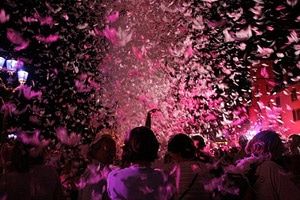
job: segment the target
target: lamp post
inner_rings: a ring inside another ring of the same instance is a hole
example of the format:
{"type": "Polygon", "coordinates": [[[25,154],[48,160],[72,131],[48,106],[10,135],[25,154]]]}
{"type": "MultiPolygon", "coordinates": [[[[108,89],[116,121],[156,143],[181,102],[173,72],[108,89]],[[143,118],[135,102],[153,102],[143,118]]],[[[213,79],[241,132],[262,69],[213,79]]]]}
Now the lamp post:
{"type": "Polygon", "coordinates": [[[13,93],[20,88],[20,86],[24,85],[26,82],[28,76],[28,72],[27,72],[22,69],[23,67],[23,62],[19,60],[8,59],[7,61],[4,57],[0,57],[0,75],[1,73],[0,81],[1,101],[4,111],[2,120],[1,131],[1,139],[0,143],[3,143],[6,138],[5,139],[7,128],[7,119],[9,115],[9,109],[5,107],[5,103],[6,105],[11,99],[13,93]],[[17,76],[19,84],[15,87],[13,86],[17,85],[14,82],[15,78],[15,74],[17,74],[17,76]]]}

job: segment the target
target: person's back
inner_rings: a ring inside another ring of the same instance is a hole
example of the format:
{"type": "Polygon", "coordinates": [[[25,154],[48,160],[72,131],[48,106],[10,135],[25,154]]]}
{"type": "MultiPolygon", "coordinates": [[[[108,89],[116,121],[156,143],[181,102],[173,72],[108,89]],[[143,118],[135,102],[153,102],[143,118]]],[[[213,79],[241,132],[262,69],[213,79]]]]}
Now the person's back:
{"type": "Polygon", "coordinates": [[[257,200],[278,200],[276,199],[285,200],[290,200],[288,199],[299,200],[300,198],[300,191],[285,172],[281,166],[270,160],[266,160],[258,166],[254,175],[257,179],[254,185],[255,195],[257,200]]]}
{"type": "Polygon", "coordinates": [[[262,131],[256,134],[251,141],[247,144],[246,148],[246,152],[256,157],[260,157],[266,160],[259,165],[258,165],[255,171],[254,176],[252,176],[253,180],[251,181],[255,192],[255,198],[258,200],[266,200],[264,199],[273,200],[287,200],[291,199],[296,200],[300,200],[300,191],[298,187],[292,182],[291,178],[282,167],[275,162],[281,159],[284,151],[284,146],[281,139],[279,134],[274,131],[270,130],[265,130],[267,131],[262,131]]]}
{"type": "Polygon", "coordinates": [[[125,141],[122,158],[129,166],[122,169],[116,170],[109,173],[107,181],[108,183],[108,195],[113,200],[166,200],[171,199],[174,193],[174,187],[169,180],[169,176],[162,171],[151,167],[151,165],[156,158],[157,160],[157,155],[159,147],[159,144],[152,130],[146,127],[136,127],[130,131],[129,135],[125,141]]]}
{"type": "Polygon", "coordinates": [[[184,195],[183,199],[189,200],[196,199],[201,199],[205,200],[205,199],[209,200],[211,195],[210,193],[205,191],[204,186],[204,184],[208,182],[211,179],[210,172],[206,164],[200,161],[187,161],[185,162],[181,162],[176,164],[173,173],[174,178],[178,181],[178,193],[175,198],[175,199],[179,199],[180,197],[184,195]]]}
{"type": "Polygon", "coordinates": [[[58,175],[55,170],[52,166],[44,165],[35,165],[31,167],[30,172],[22,173],[14,171],[6,174],[1,177],[1,183],[5,188],[5,196],[7,196],[7,200],[47,200],[60,199],[62,198],[61,194],[61,187],[58,175]]]}
{"type": "Polygon", "coordinates": [[[175,162],[175,167],[171,174],[174,178],[176,186],[177,192],[175,199],[182,199],[191,200],[196,199],[209,200],[211,196],[210,192],[205,191],[204,186],[211,178],[210,171],[206,163],[200,161],[195,158],[195,147],[191,138],[184,134],[175,134],[170,140],[168,144],[168,151],[172,158],[175,162]]]}
{"type": "Polygon", "coordinates": [[[109,172],[114,168],[113,163],[116,156],[116,144],[113,138],[110,135],[104,134],[92,144],[91,144],[88,155],[89,153],[90,162],[84,172],[80,178],[79,183],[78,200],[83,200],[94,199],[92,200],[101,199],[103,200],[108,199],[107,194],[107,177],[109,172]]]}
{"type": "Polygon", "coordinates": [[[109,174],[108,185],[109,188],[113,187],[112,191],[114,192],[110,191],[110,197],[113,199],[143,200],[155,200],[155,199],[159,200],[168,199],[172,191],[166,191],[166,184],[168,181],[168,177],[162,170],[158,169],[154,169],[149,167],[132,165],[132,166],[126,168],[113,171],[109,174]]]}
{"type": "Polygon", "coordinates": [[[20,141],[16,141],[13,148],[12,153],[12,171],[1,176],[0,181],[0,197],[9,200],[55,200],[64,199],[62,189],[59,177],[55,169],[51,166],[43,164],[43,156],[38,147],[31,146],[20,141]]]}

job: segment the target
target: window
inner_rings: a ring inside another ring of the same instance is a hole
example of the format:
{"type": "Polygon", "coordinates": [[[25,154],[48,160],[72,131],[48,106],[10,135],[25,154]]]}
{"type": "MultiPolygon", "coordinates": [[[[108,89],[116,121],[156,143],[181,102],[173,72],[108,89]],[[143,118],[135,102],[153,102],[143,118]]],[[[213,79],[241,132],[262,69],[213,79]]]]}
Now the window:
{"type": "Polygon", "coordinates": [[[297,121],[300,120],[300,108],[298,109],[296,109],[292,111],[293,113],[293,121],[297,121]]]}
{"type": "Polygon", "coordinates": [[[293,89],[291,92],[291,101],[296,101],[297,99],[297,93],[296,89],[293,89]]]}
{"type": "Polygon", "coordinates": [[[281,105],[280,97],[276,97],[275,102],[276,100],[276,106],[278,107],[282,106],[281,105]]]}

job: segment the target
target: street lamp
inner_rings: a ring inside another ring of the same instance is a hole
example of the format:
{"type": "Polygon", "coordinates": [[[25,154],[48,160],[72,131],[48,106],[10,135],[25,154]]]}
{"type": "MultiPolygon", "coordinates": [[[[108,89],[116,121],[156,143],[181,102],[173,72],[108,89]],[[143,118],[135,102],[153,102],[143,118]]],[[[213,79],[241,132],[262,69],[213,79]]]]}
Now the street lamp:
{"type": "Polygon", "coordinates": [[[0,87],[2,87],[6,90],[13,90],[13,76],[16,71],[17,73],[18,80],[21,85],[23,85],[26,83],[28,75],[28,72],[27,72],[22,69],[23,65],[24,65],[22,61],[18,60],[14,60],[12,59],[8,60],[4,59],[6,58],[0,57],[0,70],[1,74],[7,72],[9,76],[6,81],[7,81],[7,84],[5,84],[3,79],[1,78],[0,77],[1,84],[0,82],[0,87]]]}
{"type": "Polygon", "coordinates": [[[1,71],[3,67],[5,62],[5,58],[1,57],[0,58],[0,71],[1,71]]]}
{"type": "Polygon", "coordinates": [[[25,71],[21,69],[22,70],[19,70],[17,74],[18,74],[18,80],[21,85],[24,85],[26,82],[28,76],[28,72],[25,71]]]}
{"type": "Polygon", "coordinates": [[[6,60],[6,68],[7,72],[11,75],[13,75],[16,70],[17,70],[18,66],[23,65],[22,63],[16,60],[6,60]]]}
{"type": "MultiPolygon", "coordinates": [[[[22,69],[24,64],[22,61],[18,60],[10,59],[6,60],[5,58],[1,57],[0,58],[0,74],[1,72],[0,83],[1,95],[0,97],[2,101],[2,105],[6,104],[11,98],[11,95],[20,88],[20,86],[24,85],[27,81],[28,73],[22,69]],[[14,75],[17,71],[17,75],[19,84],[17,87],[14,87],[14,75]]],[[[9,114],[9,110],[4,106],[4,112],[2,122],[1,135],[1,139],[0,143],[4,142],[5,131],[6,133],[7,118],[9,114]]]]}

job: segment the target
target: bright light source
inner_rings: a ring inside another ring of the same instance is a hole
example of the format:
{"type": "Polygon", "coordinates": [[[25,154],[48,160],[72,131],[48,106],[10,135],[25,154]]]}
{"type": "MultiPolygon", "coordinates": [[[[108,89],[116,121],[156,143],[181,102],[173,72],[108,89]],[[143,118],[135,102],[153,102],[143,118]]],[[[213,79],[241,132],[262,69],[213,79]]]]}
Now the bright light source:
{"type": "Polygon", "coordinates": [[[28,76],[28,72],[21,70],[19,70],[18,73],[18,79],[21,85],[25,84],[26,81],[28,76]]]}
{"type": "Polygon", "coordinates": [[[1,57],[0,58],[0,69],[1,71],[3,67],[5,62],[5,58],[1,57]]]}
{"type": "Polygon", "coordinates": [[[252,139],[257,133],[257,131],[255,130],[248,130],[245,135],[247,137],[248,141],[252,139]]]}

